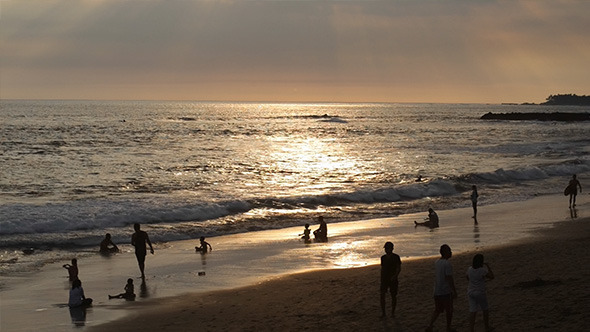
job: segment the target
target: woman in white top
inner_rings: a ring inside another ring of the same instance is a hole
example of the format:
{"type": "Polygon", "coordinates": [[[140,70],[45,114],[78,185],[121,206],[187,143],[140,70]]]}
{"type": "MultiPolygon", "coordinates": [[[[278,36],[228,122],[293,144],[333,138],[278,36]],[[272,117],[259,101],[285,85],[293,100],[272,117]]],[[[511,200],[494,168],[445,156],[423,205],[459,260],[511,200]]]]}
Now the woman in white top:
{"type": "Polygon", "coordinates": [[[470,331],[474,331],[475,320],[477,312],[479,310],[483,311],[484,324],[486,331],[490,331],[489,320],[489,308],[487,300],[485,284],[486,279],[492,280],[494,276],[488,264],[484,263],[484,256],[481,254],[476,254],[473,259],[472,266],[469,267],[467,271],[467,277],[469,281],[467,293],[469,301],[470,319],[470,331]]]}

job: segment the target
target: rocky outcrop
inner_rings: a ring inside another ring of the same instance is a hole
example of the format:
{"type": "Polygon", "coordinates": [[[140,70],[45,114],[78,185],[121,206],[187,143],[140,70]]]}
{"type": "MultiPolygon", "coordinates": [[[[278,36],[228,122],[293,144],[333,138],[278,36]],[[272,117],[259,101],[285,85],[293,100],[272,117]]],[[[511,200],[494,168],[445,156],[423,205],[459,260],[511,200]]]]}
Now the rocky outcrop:
{"type": "Polygon", "coordinates": [[[590,121],[590,113],[586,112],[582,113],[566,113],[562,112],[544,113],[537,112],[531,113],[493,113],[489,112],[489,113],[483,115],[480,119],[489,120],[519,120],[554,121],[590,121]]]}

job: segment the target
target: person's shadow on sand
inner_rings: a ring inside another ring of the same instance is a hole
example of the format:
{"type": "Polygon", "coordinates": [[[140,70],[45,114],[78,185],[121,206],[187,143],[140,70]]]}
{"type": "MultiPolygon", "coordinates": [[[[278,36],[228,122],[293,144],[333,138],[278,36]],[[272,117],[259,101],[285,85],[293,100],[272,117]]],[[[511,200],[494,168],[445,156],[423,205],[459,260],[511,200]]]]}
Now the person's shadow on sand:
{"type": "Polygon", "coordinates": [[[142,278],[142,282],[140,286],[140,290],[139,297],[142,298],[149,298],[150,295],[149,294],[148,288],[146,283],[145,278],[142,278]]]}

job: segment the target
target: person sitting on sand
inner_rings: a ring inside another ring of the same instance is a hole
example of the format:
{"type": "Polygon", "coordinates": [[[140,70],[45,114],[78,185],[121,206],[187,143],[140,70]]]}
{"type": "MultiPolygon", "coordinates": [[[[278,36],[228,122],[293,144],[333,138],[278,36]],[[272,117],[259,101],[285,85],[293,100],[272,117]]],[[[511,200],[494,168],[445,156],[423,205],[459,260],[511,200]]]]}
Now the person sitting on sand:
{"type": "Polygon", "coordinates": [[[205,241],[205,237],[201,235],[200,240],[200,246],[196,246],[195,249],[198,252],[205,253],[209,252],[208,251],[208,246],[210,250],[209,251],[212,251],[212,247],[209,243],[205,241]]]}
{"type": "Polygon", "coordinates": [[[319,228],[314,231],[313,233],[316,241],[321,242],[326,242],[328,241],[327,230],[327,225],[325,221],[324,220],[323,216],[318,216],[318,220],[320,224],[319,228]]]}
{"type": "Polygon", "coordinates": [[[101,241],[100,246],[100,253],[105,254],[115,253],[120,251],[116,245],[115,245],[111,239],[111,235],[110,233],[106,233],[105,238],[101,241]]]}
{"type": "Polygon", "coordinates": [[[414,221],[415,225],[416,226],[421,225],[419,226],[424,226],[432,228],[436,228],[439,227],[439,219],[437,213],[431,208],[428,209],[429,213],[427,218],[425,218],[426,222],[417,223],[419,222],[414,221]]]}
{"type": "Polygon", "coordinates": [[[305,225],[304,232],[301,234],[299,235],[302,235],[301,239],[303,239],[305,243],[307,243],[311,242],[310,235],[311,230],[309,228],[310,225],[307,222],[305,225]]]}
{"type": "Polygon", "coordinates": [[[127,283],[124,288],[125,292],[114,296],[108,295],[109,299],[118,298],[123,298],[127,300],[132,301],[134,300],[136,296],[134,292],[134,287],[133,280],[134,279],[130,278],[127,281],[127,283]]]}
{"type": "Polygon", "coordinates": [[[72,282],[72,288],[70,289],[68,306],[71,308],[80,307],[86,307],[91,305],[93,300],[90,298],[86,298],[83,290],[81,280],[77,279],[72,282]]]}
{"type": "Polygon", "coordinates": [[[71,282],[78,280],[78,274],[79,272],[77,264],[77,259],[75,258],[74,257],[71,261],[71,265],[69,264],[64,264],[63,267],[64,268],[68,270],[69,280],[71,282]]]}

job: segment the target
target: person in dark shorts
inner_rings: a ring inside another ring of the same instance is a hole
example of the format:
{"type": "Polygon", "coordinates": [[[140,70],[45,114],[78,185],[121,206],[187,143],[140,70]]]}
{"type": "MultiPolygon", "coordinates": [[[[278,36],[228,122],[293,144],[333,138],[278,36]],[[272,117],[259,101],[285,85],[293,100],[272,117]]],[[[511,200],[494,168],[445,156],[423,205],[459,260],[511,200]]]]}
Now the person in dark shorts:
{"type": "Polygon", "coordinates": [[[132,235],[132,239],[131,243],[135,248],[135,253],[141,273],[141,277],[145,278],[144,270],[145,266],[145,258],[147,254],[146,242],[148,246],[149,244],[151,254],[154,254],[154,250],[151,242],[148,235],[145,231],[140,231],[140,223],[135,223],[134,226],[135,233],[132,235]]]}
{"type": "Polygon", "coordinates": [[[446,326],[447,331],[454,331],[451,326],[453,314],[453,301],[457,296],[457,294],[454,283],[452,266],[449,260],[452,256],[451,248],[447,244],[443,244],[440,249],[441,258],[435,262],[435,287],[434,296],[435,308],[432,314],[430,323],[426,330],[427,331],[433,331],[433,325],[441,312],[446,312],[446,326]]]}
{"type": "Polygon", "coordinates": [[[401,260],[399,255],[393,253],[394,245],[392,242],[386,242],[384,247],[386,254],[381,257],[381,272],[380,295],[380,302],[382,314],[382,318],[386,316],[386,299],[385,301],[387,290],[389,290],[392,300],[392,316],[395,316],[395,311],[397,302],[398,284],[398,277],[401,270],[401,260]]]}

